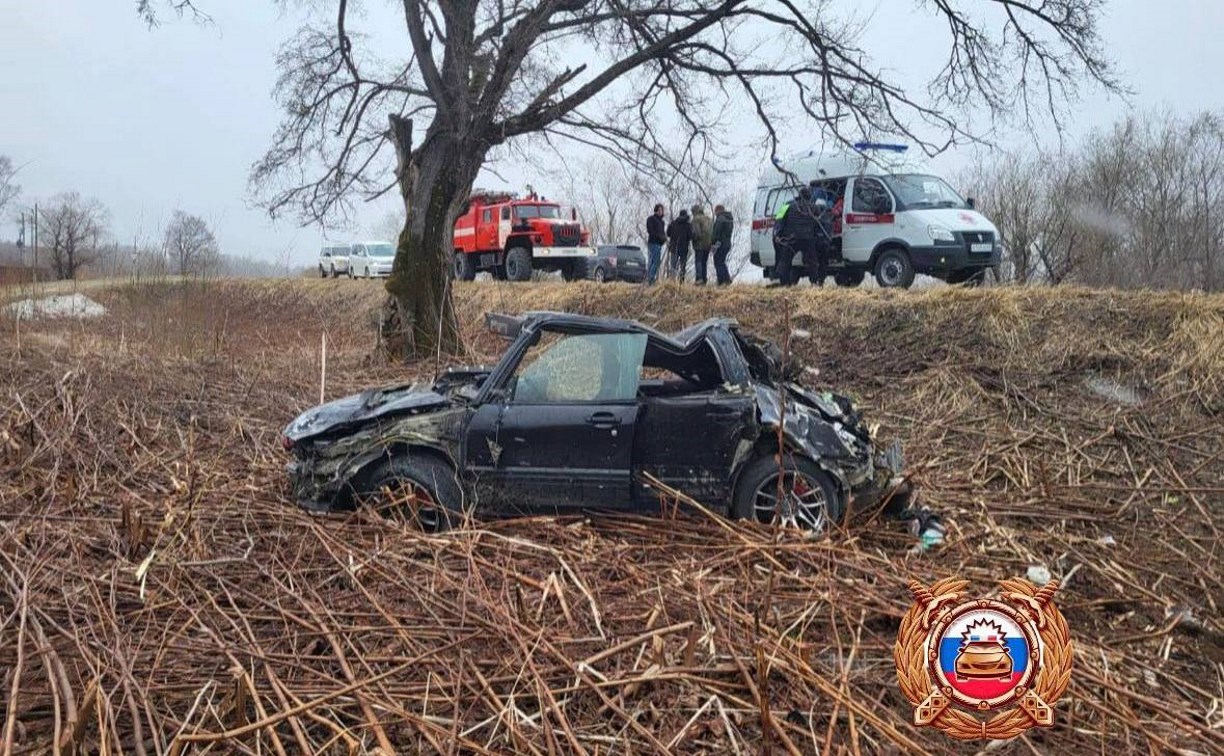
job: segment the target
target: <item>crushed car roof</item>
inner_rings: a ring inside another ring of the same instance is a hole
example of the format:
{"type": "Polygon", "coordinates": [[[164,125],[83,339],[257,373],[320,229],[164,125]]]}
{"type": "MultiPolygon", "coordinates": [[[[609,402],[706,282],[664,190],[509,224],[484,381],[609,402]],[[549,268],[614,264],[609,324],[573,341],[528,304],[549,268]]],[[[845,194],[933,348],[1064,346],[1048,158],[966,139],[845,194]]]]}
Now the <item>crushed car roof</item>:
{"type": "Polygon", "coordinates": [[[712,330],[718,328],[736,328],[739,322],[731,318],[712,318],[672,334],[666,334],[638,322],[624,319],[601,317],[551,311],[530,311],[518,316],[495,313],[486,313],[486,321],[490,330],[507,338],[514,338],[525,326],[548,327],[568,332],[581,333],[642,333],[679,351],[686,350],[712,330]]]}

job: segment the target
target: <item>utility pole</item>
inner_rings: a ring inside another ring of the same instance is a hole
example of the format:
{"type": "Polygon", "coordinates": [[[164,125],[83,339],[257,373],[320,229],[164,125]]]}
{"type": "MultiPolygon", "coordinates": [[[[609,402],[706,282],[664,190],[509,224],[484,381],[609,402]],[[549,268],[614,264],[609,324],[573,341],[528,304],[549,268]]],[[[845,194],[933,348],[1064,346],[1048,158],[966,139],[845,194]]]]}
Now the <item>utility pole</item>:
{"type": "Polygon", "coordinates": [[[33,277],[37,282],[38,274],[38,247],[39,241],[38,206],[36,202],[34,207],[32,224],[33,223],[32,231],[33,241],[33,277]]]}
{"type": "Polygon", "coordinates": [[[25,240],[25,211],[20,212],[20,226],[19,235],[16,244],[18,250],[19,262],[20,266],[25,264],[24,252],[25,240]]]}

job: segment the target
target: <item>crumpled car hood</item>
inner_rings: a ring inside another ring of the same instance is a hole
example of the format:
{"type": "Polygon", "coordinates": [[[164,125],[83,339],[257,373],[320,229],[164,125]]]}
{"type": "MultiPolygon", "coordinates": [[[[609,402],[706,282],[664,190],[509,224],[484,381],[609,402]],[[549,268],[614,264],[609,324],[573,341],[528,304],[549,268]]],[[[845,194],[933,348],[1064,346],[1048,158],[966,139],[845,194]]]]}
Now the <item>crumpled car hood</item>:
{"type": "Polygon", "coordinates": [[[286,427],[283,435],[295,442],[362,424],[386,415],[434,411],[451,407],[451,400],[424,384],[410,384],[384,388],[372,389],[315,407],[303,413],[286,427]]]}

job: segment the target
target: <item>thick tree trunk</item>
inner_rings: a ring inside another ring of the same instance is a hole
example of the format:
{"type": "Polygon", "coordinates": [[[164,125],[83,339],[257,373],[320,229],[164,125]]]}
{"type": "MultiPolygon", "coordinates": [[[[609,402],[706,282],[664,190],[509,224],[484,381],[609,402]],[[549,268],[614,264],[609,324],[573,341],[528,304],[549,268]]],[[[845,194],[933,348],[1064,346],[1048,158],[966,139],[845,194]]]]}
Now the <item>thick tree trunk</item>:
{"type": "Polygon", "coordinates": [[[392,116],[391,132],[399,157],[397,176],[406,211],[405,227],[400,235],[392,273],[386,285],[390,297],[382,325],[383,343],[389,357],[399,359],[430,356],[438,352],[449,354],[461,354],[462,346],[453,304],[450,273],[453,224],[470,192],[485,155],[484,149],[463,144],[448,130],[433,123],[419,149],[411,150],[411,122],[392,116]]]}

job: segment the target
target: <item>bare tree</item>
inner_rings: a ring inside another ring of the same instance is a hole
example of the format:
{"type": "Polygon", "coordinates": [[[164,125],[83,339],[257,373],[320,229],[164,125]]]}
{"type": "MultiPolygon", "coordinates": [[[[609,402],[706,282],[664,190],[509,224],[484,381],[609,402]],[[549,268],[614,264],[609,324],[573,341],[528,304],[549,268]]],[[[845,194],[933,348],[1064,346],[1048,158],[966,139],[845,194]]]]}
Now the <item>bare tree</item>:
{"type": "MultiPolygon", "coordinates": [[[[343,216],[355,201],[398,189],[407,211],[393,274],[388,282],[404,352],[459,346],[447,275],[451,228],[491,150],[531,137],[596,146],[635,168],[684,173],[713,154],[730,107],[745,107],[766,133],[771,153],[776,151],[776,123],[798,115],[843,142],[878,133],[901,133],[933,153],[970,134],[956,117],[970,108],[989,119],[1034,104],[1058,117],[1060,105],[1083,80],[1118,88],[1101,50],[1097,28],[1103,0],[919,0],[947,22],[943,47],[948,63],[923,98],[912,96],[874,65],[856,43],[854,29],[825,2],[710,0],[402,0],[407,53],[398,60],[381,60],[351,28],[350,1],[322,5],[332,13],[299,32],[281,51],[278,92],[285,114],[271,149],[254,167],[252,177],[271,213],[294,212],[306,223],[343,216]]],[[[909,54],[927,54],[921,45],[909,54]]]]}
{"type": "Polygon", "coordinates": [[[2,215],[6,206],[20,194],[20,188],[15,182],[17,170],[13,165],[11,159],[6,155],[0,155],[0,215],[2,215]]]}
{"type": "Polygon", "coordinates": [[[214,234],[203,219],[180,210],[175,210],[164,232],[163,247],[167,256],[172,262],[177,273],[184,276],[203,276],[213,271],[217,267],[220,255],[220,249],[214,234]]]}
{"type": "Polygon", "coordinates": [[[62,280],[75,278],[79,270],[95,259],[100,244],[106,240],[108,215],[106,209],[96,200],[82,198],[76,191],[57,195],[39,210],[38,223],[40,243],[50,250],[52,264],[57,278],[62,280]]]}
{"type": "Polygon", "coordinates": [[[404,214],[402,210],[389,210],[370,228],[371,239],[381,241],[394,241],[398,236],[404,225],[404,214]]]}

